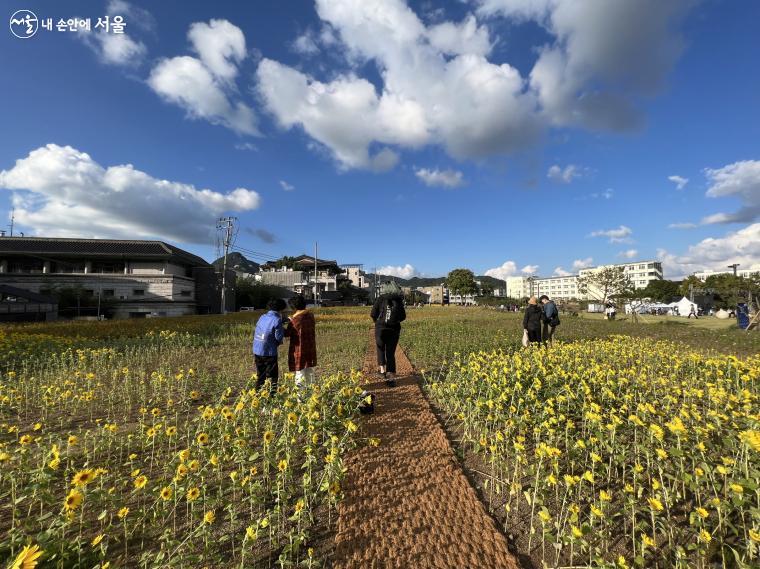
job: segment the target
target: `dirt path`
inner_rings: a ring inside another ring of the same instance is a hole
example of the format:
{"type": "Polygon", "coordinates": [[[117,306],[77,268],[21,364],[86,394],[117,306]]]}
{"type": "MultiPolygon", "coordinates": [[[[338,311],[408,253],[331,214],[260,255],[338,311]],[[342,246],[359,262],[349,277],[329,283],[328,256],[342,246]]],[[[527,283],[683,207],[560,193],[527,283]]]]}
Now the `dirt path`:
{"type": "MultiPolygon", "coordinates": [[[[367,446],[350,455],[346,462],[348,473],[344,484],[345,498],[339,506],[334,567],[340,569],[396,568],[401,569],[479,569],[517,569],[519,565],[508,551],[506,540],[497,530],[459,466],[446,437],[425,399],[411,365],[400,348],[397,354],[399,378],[397,387],[389,388],[382,382],[370,383],[367,388],[376,395],[376,411],[362,422],[368,436],[381,439],[378,447],[367,446]]],[[[368,378],[374,370],[374,340],[364,363],[368,378]]]]}

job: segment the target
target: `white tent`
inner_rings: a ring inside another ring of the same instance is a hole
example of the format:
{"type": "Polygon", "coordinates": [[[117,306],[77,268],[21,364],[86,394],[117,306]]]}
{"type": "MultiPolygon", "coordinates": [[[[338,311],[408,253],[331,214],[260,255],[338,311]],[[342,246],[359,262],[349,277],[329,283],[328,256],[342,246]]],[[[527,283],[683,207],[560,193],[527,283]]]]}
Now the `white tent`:
{"type": "Polygon", "coordinates": [[[688,317],[691,312],[692,305],[695,313],[699,310],[697,304],[691,301],[688,298],[684,297],[681,300],[675,303],[671,303],[670,306],[678,309],[678,316],[688,317]]]}

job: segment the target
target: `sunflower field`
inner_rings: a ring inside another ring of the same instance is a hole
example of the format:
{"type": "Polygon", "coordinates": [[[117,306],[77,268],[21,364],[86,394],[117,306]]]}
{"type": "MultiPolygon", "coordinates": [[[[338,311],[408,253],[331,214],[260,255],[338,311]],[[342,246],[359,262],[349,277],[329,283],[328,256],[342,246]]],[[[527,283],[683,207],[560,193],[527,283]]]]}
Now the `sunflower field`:
{"type": "Polygon", "coordinates": [[[621,336],[613,337],[559,344],[550,349],[532,348],[455,355],[442,370],[426,376],[427,393],[477,459],[491,512],[504,523],[505,532],[516,537],[518,550],[528,552],[537,566],[662,567],[760,567],[760,410],[758,392],[760,357],[707,356],[671,342],[621,336]]]}
{"type": "MultiPolygon", "coordinates": [[[[0,562],[14,568],[35,567],[229,567],[322,566],[321,536],[334,520],[344,474],[343,456],[358,443],[358,407],[362,399],[361,374],[350,369],[360,362],[366,348],[366,322],[354,324],[362,332],[353,340],[334,341],[351,323],[333,323],[323,317],[317,338],[328,361],[318,382],[300,390],[286,373],[277,390],[258,389],[251,373],[250,324],[233,324],[205,335],[174,329],[144,329],[139,337],[115,340],[89,339],[102,347],[71,347],[62,333],[54,346],[44,333],[37,353],[7,359],[6,371],[0,372],[0,562]]],[[[121,323],[105,323],[104,333],[117,334],[121,323]]]]}

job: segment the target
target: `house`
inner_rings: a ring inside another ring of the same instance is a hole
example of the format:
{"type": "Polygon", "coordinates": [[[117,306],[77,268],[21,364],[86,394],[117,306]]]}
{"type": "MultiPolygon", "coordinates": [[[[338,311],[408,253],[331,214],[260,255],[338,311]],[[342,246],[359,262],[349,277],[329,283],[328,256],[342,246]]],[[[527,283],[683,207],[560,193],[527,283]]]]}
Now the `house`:
{"type": "Polygon", "coordinates": [[[294,258],[284,257],[276,261],[271,261],[261,265],[259,274],[261,283],[287,288],[312,300],[316,293],[317,299],[321,298],[323,292],[335,292],[344,284],[350,284],[349,278],[335,260],[316,259],[312,256],[302,255],[294,258]]]}
{"type": "MultiPolygon", "coordinates": [[[[66,316],[106,316],[114,318],[138,318],[213,313],[221,313],[221,278],[211,265],[202,258],[162,241],[28,237],[0,237],[0,285],[7,285],[45,296],[74,298],[66,309],[59,301],[59,312],[66,316]]],[[[234,310],[234,271],[228,271],[226,298],[227,310],[234,310]]]]}

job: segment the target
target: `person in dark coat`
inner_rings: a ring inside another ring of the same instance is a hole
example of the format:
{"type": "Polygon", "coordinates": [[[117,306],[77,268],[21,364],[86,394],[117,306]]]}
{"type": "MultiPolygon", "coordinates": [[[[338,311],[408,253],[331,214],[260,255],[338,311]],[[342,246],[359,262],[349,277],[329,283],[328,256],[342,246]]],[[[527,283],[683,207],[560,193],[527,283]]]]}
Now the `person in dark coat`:
{"type": "Polygon", "coordinates": [[[541,327],[543,315],[543,311],[538,305],[536,297],[531,297],[525,310],[523,322],[523,327],[526,332],[527,330],[528,340],[531,343],[541,343],[541,327]]]}
{"type": "Polygon", "coordinates": [[[554,302],[546,295],[542,295],[539,299],[542,305],[543,313],[543,324],[542,339],[545,346],[548,344],[549,346],[553,345],[553,337],[556,327],[560,324],[558,308],[554,302]]]}
{"type": "Polygon", "coordinates": [[[384,284],[381,288],[381,294],[376,300],[371,311],[371,317],[375,324],[375,335],[379,372],[389,386],[395,386],[396,363],[395,354],[400,335],[401,323],[406,317],[403,298],[400,287],[394,282],[384,284]]]}
{"type": "Polygon", "coordinates": [[[291,299],[289,303],[294,312],[289,319],[289,325],[285,330],[285,336],[289,338],[288,361],[289,371],[295,373],[295,380],[296,386],[301,387],[313,381],[314,375],[314,368],[317,364],[315,325],[315,319],[313,313],[306,309],[306,302],[303,296],[299,295],[291,299]]]}

